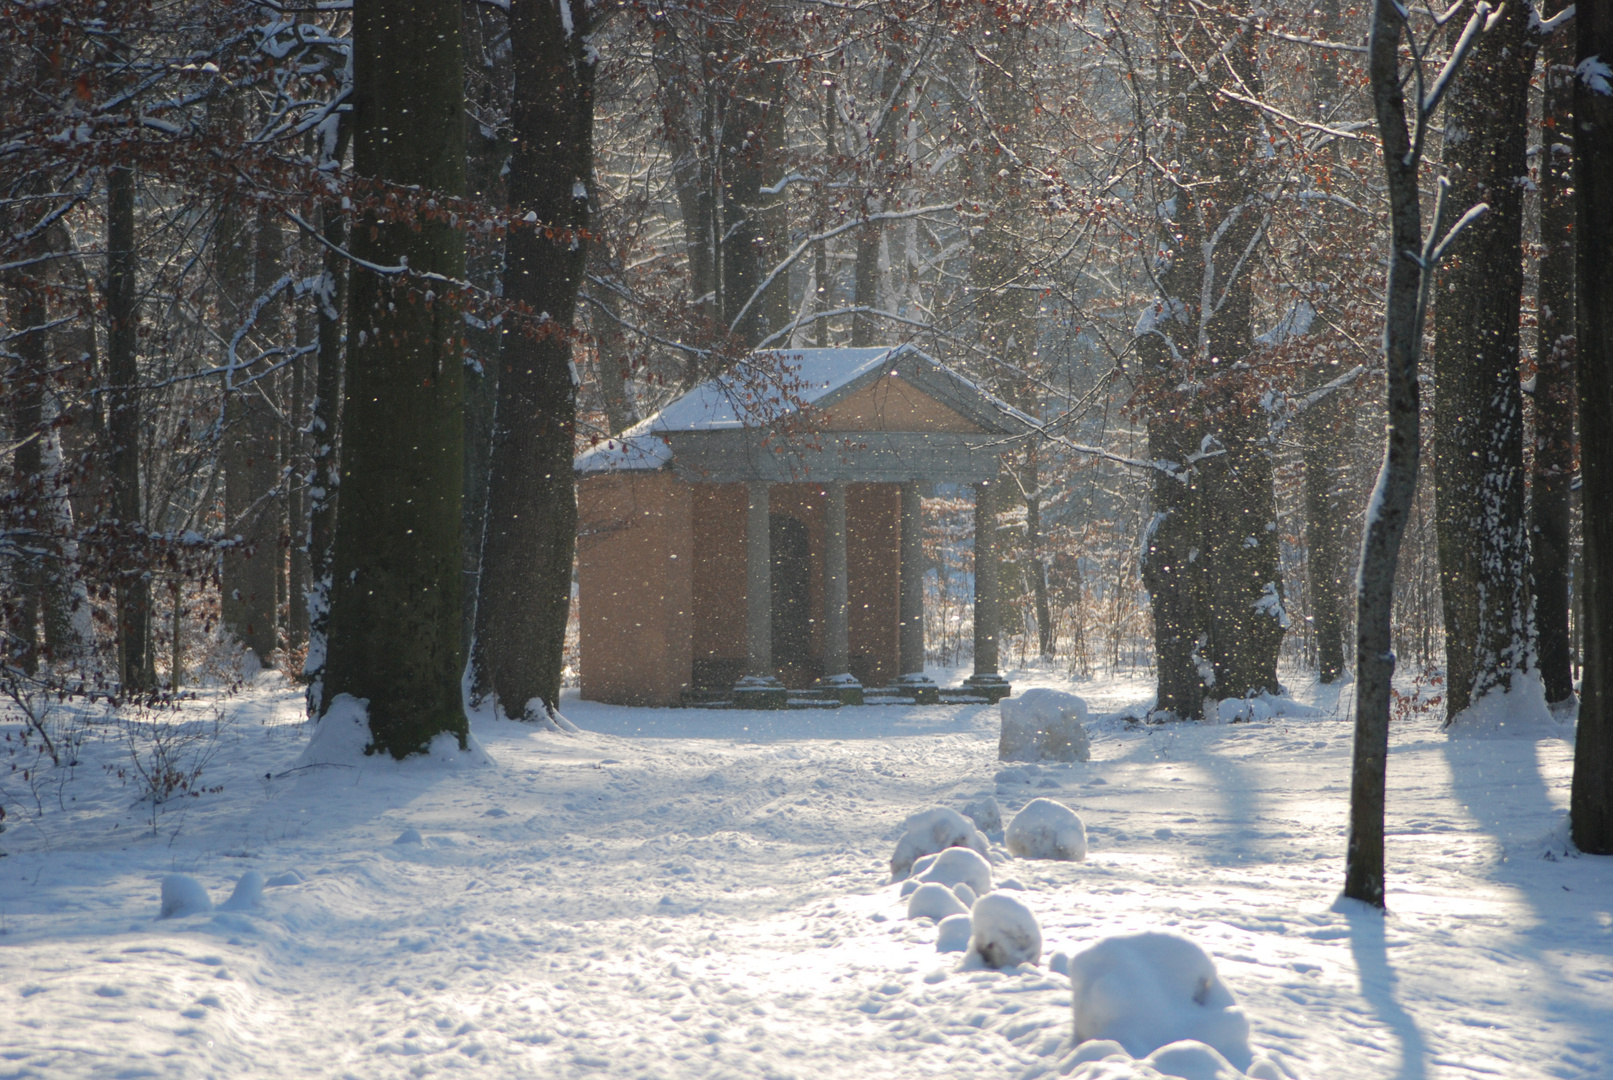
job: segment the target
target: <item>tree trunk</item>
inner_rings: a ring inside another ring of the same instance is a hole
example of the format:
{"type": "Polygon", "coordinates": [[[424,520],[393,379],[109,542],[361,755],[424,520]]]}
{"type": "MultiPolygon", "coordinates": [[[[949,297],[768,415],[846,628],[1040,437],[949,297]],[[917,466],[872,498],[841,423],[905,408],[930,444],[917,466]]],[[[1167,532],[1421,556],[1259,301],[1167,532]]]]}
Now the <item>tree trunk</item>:
{"type": "MultiPolygon", "coordinates": [[[[310,717],[324,712],[324,679],[327,658],[332,580],[332,553],[335,530],[339,475],[338,440],[344,352],[343,323],[348,296],[347,260],[339,253],[347,238],[346,222],[340,203],[330,199],[321,206],[320,230],[327,243],[316,302],[316,371],[309,423],[311,440],[307,536],[309,586],[307,594],[308,644],[303,673],[308,680],[307,705],[310,717]]],[[[346,134],[344,129],[336,141],[332,159],[339,163],[345,152],[346,134]]]]}
{"type": "MultiPolygon", "coordinates": [[[[286,643],[289,650],[305,648],[308,640],[307,598],[309,569],[307,539],[307,488],[309,481],[309,442],[307,434],[310,378],[308,374],[311,363],[308,353],[317,343],[316,309],[305,301],[297,307],[295,341],[299,354],[292,365],[287,420],[285,427],[289,469],[284,481],[287,491],[288,576],[287,582],[286,643]]],[[[305,237],[301,244],[301,261],[304,268],[311,260],[313,241],[305,237]]]]}
{"type": "Polygon", "coordinates": [[[134,176],[132,169],[118,165],[108,169],[107,251],[108,379],[108,452],[112,514],[117,521],[125,550],[119,553],[116,583],[120,681],[125,691],[144,692],[154,685],[154,660],[151,649],[151,600],[143,533],[140,457],[142,421],[137,349],[139,310],[137,286],[138,261],[135,247],[134,176]]]}
{"type": "MultiPolygon", "coordinates": [[[[461,699],[461,513],[463,474],[461,313],[438,297],[444,286],[421,275],[463,276],[464,239],[443,219],[405,208],[395,222],[370,214],[353,235],[353,252],[371,266],[408,266],[407,273],[384,274],[359,266],[353,271],[348,319],[349,350],[342,424],[341,509],[335,532],[325,700],[344,693],[367,701],[372,750],[400,758],[425,751],[435,737],[449,732],[465,747],[468,730],[461,699]]],[[[412,3],[356,6],[353,30],[355,172],[361,177],[444,197],[463,193],[465,172],[460,6],[457,0],[416,0],[412,3]]]]}
{"type": "Polygon", "coordinates": [[[1568,28],[1550,34],[1540,52],[1544,68],[1539,171],[1541,251],[1538,273],[1536,376],[1534,396],[1534,438],[1530,511],[1531,589],[1535,600],[1539,666],[1548,704],[1570,702],[1573,696],[1569,623],[1570,499],[1574,463],[1575,363],[1574,308],[1574,209],[1572,195],[1572,143],[1573,45],[1568,28]]]}
{"type": "Polygon", "coordinates": [[[1532,666],[1533,627],[1528,588],[1529,560],[1522,449],[1522,396],[1518,365],[1522,284],[1522,188],[1517,179],[1526,175],[1527,99],[1534,49],[1528,30],[1531,8],[1509,3],[1498,25],[1480,39],[1449,92],[1445,132],[1445,165],[1452,181],[1442,231],[1475,203],[1488,203],[1490,212],[1470,229],[1455,255],[1435,309],[1434,469],[1447,670],[1446,723],[1492,691],[1505,691],[1532,666]]]}
{"type": "Polygon", "coordinates": [[[1573,174],[1576,197],[1577,338],[1578,342],[1585,585],[1583,599],[1584,664],[1570,809],[1572,840],[1582,852],[1613,855],[1613,433],[1613,267],[1607,253],[1613,250],[1613,80],[1607,73],[1613,53],[1613,9],[1603,0],[1578,7],[1576,63],[1580,75],[1573,89],[1574,142],[1573,174]]]}
{"type": "MultiPolygon", "coordinates": [[[[268,667],[275,644],[275,606],[277,578],[274,557],[278,552],[278,534],[269,502],[279,465],[278,422],[265,402],[270,392],[266,372],[273,360],[249,361],[269,340],[260,324],[237,341],[235,358],[240,364],[226,376],[223,463],[225,474],[225,534],[240,539],[222,555],[221,612],[224,628],[268,667]]],[[[220,283],[222,324],[219,331],[225,341],[234,341],[251,316],[254,292],[255,234],[233,203],[222,210],[216,231],[216,271],[220,283]]],[[[270,315],[268,328],[273,328],[273,317],[267,306],[261,315],[270,315]]]]}
{"type": "Polygon", "coordinates": [[[10,592],[0,603],[0,611],[4,611],[4,638],[0,640],[0,657],[31,675],[38,671],[40,656],[39,620],[48,577],[53,569],[42,552],[56,545],[53,516],[45,512],[53,501],[47,496],[43,449],[51,434],[44,424],[44,393],[48,367],[47,331],[48,309],[43,283],[30,273],[8,274],[10,349],[14,354],[6,380],[10,419],[10,435],[16,446],[11,458],[15,519],[2,524],[15,531],[21,550],[11,561],[10,592]]]}
{"type": "MultiPolygon", "coordinates": [[[[903,53],[899,45],[892,43],[885,50],[877,101],[879,113],[872,118],[875,131],[865,164],[870,181],[861,209],[865,216],[885,210],[898,126],[885,106],[897,92],[902,77],[903,53]]],[[[881,222],[871,222],[860,227],[857,232],[854,268],[854,308],[880,308],[881,289],[880,259],[884,229],[881,222]]],[[[880,344],[881,322],[873,315],[857,312],[852,319],[852,347],[866,347],[880,344]]]]}
{"type": "Polygon", "coordinates": [[[572,324],[587,257],[585,238],[592,185],[593,59],[588,39],[590,10],[580,4],[565,23],[554,6],[517,4],[511,10],[511,42],[515,71],[513,129],[516,146],[508,188],[511,210],[535,213],[538,227],[512,229],[506,241],[505,299],[526,305],[539,320],[505,318],[489,491],[471,672],[472,704],[487,701],[509,718],[556,721],[577,525],[573,470],[576,390],[572,352],[572,324]]]}

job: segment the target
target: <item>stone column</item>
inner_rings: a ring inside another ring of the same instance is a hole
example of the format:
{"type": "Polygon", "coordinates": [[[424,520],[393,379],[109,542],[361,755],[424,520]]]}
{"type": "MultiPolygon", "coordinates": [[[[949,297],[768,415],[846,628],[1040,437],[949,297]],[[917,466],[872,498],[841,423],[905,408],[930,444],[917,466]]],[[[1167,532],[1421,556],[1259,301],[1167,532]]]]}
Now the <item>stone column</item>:
{"type": "Polygon", "coordinates": [[[753,481],[747,484],[748,498],[746,525],[746,674],[734,688],[734,704],[748,708],[785,708],[789,694],[774,675],[772,652],[771,573],[769,483],[753,481]]]}
{"type": "Polygon", "coordinates": [[[833,481],[826,485],[824,588],[825,648],[824,676],[831,677],[849,674],[848,576],[846,521],[846,485],[844,481],[833,481]]]}
{"type": "Polygon", "coordinates": [[[995,514],[997,484],[987,481],[975,484],[974,589],[974,673],[964,684],[993,702],[1010,695],[1011,688],[998,672],[999,658],[1000,596],[999,586],[1000,562],[998,557],[995,514]]]}
{"type": "Polygon", "coordinates": [[[900,485],[900,544],[899,595],[899,671],[900,675],[922,674],[924,670],[922,511],[919,483],[911,481],[900,485]]]}
{"type": "Polygon", "coordinates": [[[833,481],[826,484],[824,571],[824,677],[818,680],[816,688],[821,696],[838,701],[843,705],[859,705],[863,703],[862,685],[849,672],[849,612],[846,514],[846,482],[833,481]]]}
{"type": "Polygon", "coordinates": [[[906,694],[910,694],[918,705],[939,702],[939,687],[924,674],[922,509],[919,482],[912,481],[900,485],[899,648],[899,675],[896,685],[906,694]]]}
{"type": "Polygon", "coordinates": [[[748,497],[746,540],[747,569],[746,582],[746,640],[747,650],[746,677],[769,678],[774,676],[771,645],[771,570],[769,492],[770,485],[764,482],[747,483],[748,497]]]}

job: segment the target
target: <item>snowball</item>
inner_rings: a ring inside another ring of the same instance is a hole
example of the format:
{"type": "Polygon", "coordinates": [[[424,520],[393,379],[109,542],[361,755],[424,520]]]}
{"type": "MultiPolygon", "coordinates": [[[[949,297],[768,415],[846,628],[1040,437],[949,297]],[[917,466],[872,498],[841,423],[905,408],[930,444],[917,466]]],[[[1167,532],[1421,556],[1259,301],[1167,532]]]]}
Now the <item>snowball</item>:
{"type": "Polygon", "coordinates": [[[969,913],[950,915],[939,923],[936,947],[937,952],[962,952],[968,949],[972,934],[972,921],[969,913]]]}
{"type": "Polygon", "coordinates": [[[1159,1048],[1188,1038],[1212,1046],[1237,1069],[1247,1069],[1252,1057],[1248,1042],[1249,1022],[1219,978],[1211,960],[1196,944],[1176,935],[1157,933],[1106,938],[1071,957],[1069,975],[1072,983],[1076,1041],[1111,1039],[1122,1044],[1133,1057],[1144,1057],[1159,1048]]]}
{"type": "Polygon", "coordinates": [[[978,896],[974,889],[966,882],[960,882],[952,887],[952,891],[961,903],[965,906],[966,910],[972,907],[978,896]]]}
{"type": "Polygon", "coordinates": [[[951,848],[941,853],[930,864],[914,876],[916,881],[938,883],[950,889],[961,884],[966,884],[978,897],[992,891],[992,877],[990,864],[979,854],[969,848],[951,848]]]}
{"type": "Polygon", "coordinates": [[[1083,725],[1087,717],[1086,704],[1081,698],[1064,692],[1043,688],[1028,690],[1016,698],[1005,698],[1000,701],[1001,731],[999,745],[999,759],[1006,761],[1085,761],[1090,759],[1090,741],[1083,725]]]}
{"type": "Polygon", "coordinates": [[[262,874],[254,870],[249,870],[240,877],[230,898],[221,905],[221,910],[237,911],[254,909],[261,904],[265,882],[262,874]]]}
{"type": "Polygon", "coordinates": [[[907,915],[909,919],[928,917],[939,921],[951,916],[966,913],[968,909],[963,905],[950,889],[943,885],[931,882],[920,885],[911,895],[908,902],[907,915]]]}
{"type": "Polygon", "coordinates": [[[212,903],[205,887],[193,878],[180,874],[166,875],[161,884],[161,896],[160,919],[205,913],[212,910],[212,903]]]}
{"type": "Polygon", "coordinates": [[[1166,1076],[1190,1080],[1242,1080],[1243,1074],[1229,1063],[1226,1058],[1213,1047],[1194,1040],[1180,1040],[1158,1048],[1145,1059],[1147,1064],[1166,1076]]]}
{"type": "Polygon", "coordinates": [[[904,832],[891,858],[891,870],[893,881],[908,877],[915,861],[922,856],[943,851],[952,847],[968,847],[984,856],[988,850],[985,839],[970,821],[954,810],[938,807],[910,816],[904,824],[904,832]]]}
{"type": "Polygon", "coordinates": [[[1063,804],[1048,798],[1037,798],[1015,815],[1006,832],[1006,844],[1011,854],[1021,858],[1083,861],[1087,853],[1087,841],[1083,822],[1073,811],[1063,804]]]}
{"type": "Polygon", "coordinates": [[[999,969],[1025,963],[1036,964],[1040,958],[1042,939],[1038,922],[1033,913],[1019,900],[1006,894],[996,893],[978,899],[972,910],[970,952],[979,957],[986,966],[999,969]]]}
{"type": "Polygon", "coordinates": [[[982,833],[993,833],[1001,830],[1003,826],[1000,806],[994,797],[988,796],[964,807],[963,814],[972,820],[982,833]]]}

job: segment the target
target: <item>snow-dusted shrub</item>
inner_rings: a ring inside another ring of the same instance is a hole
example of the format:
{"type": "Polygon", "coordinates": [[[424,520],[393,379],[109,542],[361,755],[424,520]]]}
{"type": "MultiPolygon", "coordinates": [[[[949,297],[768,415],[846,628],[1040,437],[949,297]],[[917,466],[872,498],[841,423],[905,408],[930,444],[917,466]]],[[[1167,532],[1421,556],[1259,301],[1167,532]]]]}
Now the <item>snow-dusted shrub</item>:
{"type": "Polygon", "coordinates": [[[204,886],[193,878],[182,874],[166,875],[161,884],[161,895],[160,918],[172,918],[195,914],[202,914],[212,910],[212,902],[204,886]]]}
{"type": "Polygon", "coordinates": [[[1016,698],[1004,698],[999,703],[1001,726],[998,759],[1006,761],[1085,761],[1090,759],[1090,740],[1083,725],[1088,717],[1085,701],[1075,695],[1045,688],[1028,690],[1016,698]]]}
{"type": "Polygon", "coordinates": [[[969,951],[988,967],[1001,968],[1027,963],[1036,964],[1040,958],[1042,939],[1039,924],[1034,914],[1018,899],[1004,893],[995,893],[979,898],[971,912],[971,937],[969,951]]]}
{"type": "Polygon", "coordinates": [[[964,807],[963,814],[972,820],[980,831],[987,834],[999,831],[1003,828],[1003,823],[1000,805],[994,797],[988,796],[964,807]]]}
{"type": "Polygon", "coordinates": [[[1094,1039],[1118,1041],[1133,1057],[1143,1058],[1164,1045],[1193,1039],[1213,1047],[1237,1069],[1246,1071],[1253,1059],[1248,1043],[1249,1023],[1218,976],[1212,961],[1199,946],[1179,936],[1159,932],[1106,938],[1071,957],[1069,973],[1073,989],[1074,1027],[1077,1043],[1094,1039]]]}
{"type": "Polygon", "coordinates": [[[1006,844],[1010,853],[1020,858],[1083,861],[1087,853],[1087,840],[1083,822],[1075,812],[1063,804],[1049,798],[1037,798],[1016,814],[1006,832],[1006,844]]]}
{"type": "Polygon", "coordinates": [[[967,913],[967,909],[947,886],[932,882],[920,885],[908,898],[907,917],[911,919],[927,917],[940,921],[950,916],[967,913]]]}
{"type": "Polygon", "coordinates": [[[891,858],[890,866],[893,880],[900,880],[908,877],[916,860],[926,855],[938,853],[952,847],[966,847],[984,856],[988,851],[986,839],[971,822],[956,811],[946,808],[936,807],[910,816],[904,824],[904,831],[891,858]]]}
{"type": "Polygon", "coordinates": [[[950,848],[915,866],[913,880],[923,883],[938,883],[950,889],[962,884],[966,885],[978,896],[991,892],[993,887],[990,863],[974,850],[966,848],[950,848]]]}
{"type": "Polygon", "coordinates": [[[937,952],[962,952],[968,949],[972,934],[972,921],[969,913],[951,915],[939,923],[936,946],[937,952]]]}

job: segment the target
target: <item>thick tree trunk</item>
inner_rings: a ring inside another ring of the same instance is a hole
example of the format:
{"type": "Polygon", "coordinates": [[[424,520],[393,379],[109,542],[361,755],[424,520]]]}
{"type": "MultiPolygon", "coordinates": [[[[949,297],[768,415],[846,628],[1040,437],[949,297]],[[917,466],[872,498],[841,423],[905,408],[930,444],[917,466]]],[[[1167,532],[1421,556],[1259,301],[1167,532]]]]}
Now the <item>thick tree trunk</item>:
{"type": "Polygon", "coordinates": [[[1527,95],[1535,51],[1528,30],[1531,8],[1508,3],[1498,25],[1482,37],[1452,85],[1446,116],[1444,161],[1451,180],[1444,229],[1476,202],[1491,208],[1462,241],[1439,294],[1435,315],[1434,469],[1447,670],[1446,723],[1492,691],[1505,691],[1532,666],[1533,626],[1528,587],[1529,559],[1522,448],[1522,394],[1518,368],[1522,279],[1522,176],[1526,176],[1527,95]]]}
{"type": "MultiPolygon", "coordinates": [[[[865,194],[862,209],[866,215],[884,210],[898,124],[884,107],[897,92],[902,77],[903,55],[899,45],[891,44],[885,52],[880,82],[877,90],[879,114],[872,118],[875,131],[866,166],[869,171],[869,187],[865,194]]],[[[873,222],[861,226],[857,232],[854,268],[854,308],[880,308],[881,290],[880,258],[884,231],[882,222],[873,222]]],[[[883,326],[875,316],[857,312],[852,319],[852,347],[865,347],[879,344],[883,326]]]]}
{"type": "Polygon", "coordinates": [[[48,307],[41,281],[29,274],[8,274],[10,350],[14,355],[6,378],[11,437],[17,444],[12,457],[12,485],[17,496],[15,520],[3,522],[17,533],[22,551],[11,560],[9,592],[0,602],[4,617],[4,640],[0,642],[0,656],[30,675],[37,672],[41,655],[39,622],[48,576],[53,569],[42,552],[55,545],[54,524],[49,513],[43,448],[51,433],[44,426],[44,390],[48,367],[46,329],[48,307]]]}
{"type": "Polygon", "coordinates": [[[565,629],[568,618],[576,524],[573,458],[576,398],[571,333],[577,298],[587,259],[586,231],[592,185],[593,59],[588,39],[590,10],[578,4],[566,22],[554,6],[517,4],[511,9],[511,40],[515,70],[513,128],[516,145],[508,188],[512,210],[535,213],[539,227],[512,229],[506,245],[505,299],[528,306],[541,320],[506,318],[492,450],[490,488],[470,675],[473,703],[488,701],[510,718],[554,721],[558,713],[565,629]]]}
{"type": "MultiPolygon", "coordinates": [[[[294,341],[299,353],[291,370],[288,410],[285,428],[288,451],[288,471],[284,481],[287,491],[288,576],[287,580],[286,643],[289,650],[302,649],[308,642],[307,592],[308,588],[307,491],[309,472],[309,442],[307,433],[311,359],[307,350],[313,350],[317,341],[316,311],[306,300],[297,309],[294,341]]],[[[313,241],[305,237],[301,244],[302,265],[307,266],[313,253],[313,241]]]]}
{"type": "Polygon", "coordinates": [[[1613,76],[1613,4],[1598,0],[1578,7],[1576,65],[1580,75],[1574,86],[1573,172],[1576,200],[1577,336],[1578,340],[1585,583],[1583,600],[1584,664],[1570,809],[1572,836],[1577,847],[1586,853],[1613,854],[1613,423],[1613,267],[1607,253],[1613,250],[1613,76]]]}
{"type": "MultiPolygon", "coordinates": [[[[354,231],[353,252],[371,266],[408,266],[408,273],[386,274],[355,267],[351,286],[345,399],[342,419],[341,508],[334,541],[331,606],[324,690],[327,702],[344,693],[367,701],[372,750],[399,758],[424,751],[436,736],[450,732],[464,747],[468,731],[461,699],[461,514],[463,471],[461,313],[439,298],[444,285],[420,275],[462,276],[464,241],[452,226],[423,209],[393,222],[372,216],[354,231]]],[[[458,0],[415,0],[411,3],[356,6],[353,31],[355,172],[362,177],[448,197],[463,193],[465,169],[460,11],[458,0]]]]}
{"type": "Polygon", "coordinates": [[[151,612],[150,579],[145,575],[140,458],[142,421],[137,349],[139,310],[137,287],[138,260],[135,248],[134,173],[127,167],[115,166],[108,170],[107,249],[108,382],[108,469],[111,481],[112,516],[116,519],[126,547],[115,575],[120,682],[126,691],[142,692],[154,686],[154,660],[151,649],[151,612]]]}
{"type": "Polygon", "coordinates": [[[1541,251],[1538,267],[1537,335],[1530,533],[1531,586],[1536,606],[1539,668],[1549,704],[1565,703],[1573,699],[1572,656],[1569,626],[1570,544],[1570,492],[1574,467],[1575,367],[1574,305],[1574,212],[1571,175],[1572,147],[1573,42],[1567,27],[1550,35],[1542,45],[1543,101],[1540,141],[1539,184],[1541,251]]]}

